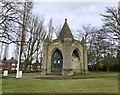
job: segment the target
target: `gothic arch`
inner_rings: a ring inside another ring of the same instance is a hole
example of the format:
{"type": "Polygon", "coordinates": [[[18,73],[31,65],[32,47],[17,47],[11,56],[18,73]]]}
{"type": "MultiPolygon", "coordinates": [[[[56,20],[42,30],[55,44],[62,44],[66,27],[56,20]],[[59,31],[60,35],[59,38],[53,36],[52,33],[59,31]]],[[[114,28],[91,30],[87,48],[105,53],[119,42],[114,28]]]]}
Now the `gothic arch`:
{"type": "Polygon", "coordinates": [[[72,53],[72,57],[74,57],[78,58],[79,61],[80,59],[80,54],[81,56],[79,49],[78,50],[77,48],[73,50],[72,53]]]}
{"type": "Polygon", "coordinates": [[[53,49],[51,57],[51,73],[56,74],[61,74],[63,65],[63,56],[61,51],[57,48],[53,49]]]}

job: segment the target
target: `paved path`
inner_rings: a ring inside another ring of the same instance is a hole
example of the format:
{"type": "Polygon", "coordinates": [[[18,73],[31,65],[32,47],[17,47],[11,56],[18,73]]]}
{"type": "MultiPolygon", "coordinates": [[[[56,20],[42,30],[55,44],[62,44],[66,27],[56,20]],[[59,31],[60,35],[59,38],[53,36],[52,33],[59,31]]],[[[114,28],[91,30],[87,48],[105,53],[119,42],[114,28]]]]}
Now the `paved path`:
{"type": "Polygon", "coordinates": [[[29,74],[25,73],[25,75],[23,72],[23,78],[43,78],[56,77],[63,77],[60,75],[42,75],[39,73],[27,73],[29,74]]]}
{"type": "MultiPolygon", "coordinates": [[[[63,76],[59,75],[42,75],[38,72],[39,73],[22,73],[22,78],[53,78],[58,77],[56,78],[61,77],[63,76]]],[[[12,74],[8,74],[8,77],[11,78],[15,78],[16,77],[16,73],[12,74]]]]}

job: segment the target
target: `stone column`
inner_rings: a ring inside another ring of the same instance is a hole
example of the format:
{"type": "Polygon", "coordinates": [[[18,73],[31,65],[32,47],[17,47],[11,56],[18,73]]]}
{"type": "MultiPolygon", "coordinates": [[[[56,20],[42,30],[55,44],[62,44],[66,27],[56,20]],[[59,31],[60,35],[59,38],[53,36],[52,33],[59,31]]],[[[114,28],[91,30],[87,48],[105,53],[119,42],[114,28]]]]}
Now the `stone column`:
{"type": "Polygon", "coordinates": [[[82,41],[82,43],[81,41],[83,48],[83,73],[85,73],[89,70],[88,69],[87,56],[87,50],[86,41],[83,36],[82,41]]]}
{"type": "Polygon", "coordinates": [[[42,66],[43,66],[41,74],[47,75],[45,74],[47,74],[47,70],[48,58],[48,51],[49,43],[50,42],[46,41],[43,46],[44,51],[43,54],[43,61],[42,66]]]}
{"type": "Polygon", "coordinates": [[[63,47],[63,66],[62,75],[69,75],[73,74],[72,71],[72,57],[71,53],[72,47],[72,39],[70,38],[64,38],[63,47]]]}

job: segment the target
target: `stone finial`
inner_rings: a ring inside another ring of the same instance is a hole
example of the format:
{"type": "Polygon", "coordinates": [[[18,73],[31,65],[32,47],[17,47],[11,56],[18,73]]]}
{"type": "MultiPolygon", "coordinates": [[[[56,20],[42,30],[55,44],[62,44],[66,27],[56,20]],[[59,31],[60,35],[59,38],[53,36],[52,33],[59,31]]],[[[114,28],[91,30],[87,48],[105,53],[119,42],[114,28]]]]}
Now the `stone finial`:
{"type": "Polygon", "coordinates": [[[82,41],[80,42],[85,43],[86,43],[86,40],[84,36],[82,36],[82,41]]]}
{"type": "Polygon", "coordinates": [[[45,42],[49,42],[49,39],[48,34],[45,40],[45,42]]]}
{"type": "Polygon", "coordinates": [[[65,19],[65,22],[67,22],[67,19],[65,19]]]}

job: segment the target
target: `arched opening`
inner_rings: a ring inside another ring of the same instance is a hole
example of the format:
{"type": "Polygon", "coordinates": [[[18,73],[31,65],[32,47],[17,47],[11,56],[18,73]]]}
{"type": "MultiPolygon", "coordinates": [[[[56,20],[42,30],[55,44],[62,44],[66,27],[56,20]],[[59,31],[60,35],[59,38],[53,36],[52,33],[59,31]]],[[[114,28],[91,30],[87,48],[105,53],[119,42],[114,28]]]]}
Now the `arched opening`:
{"type": "Polygon", "coordinates": [[[63,62],[63,57],[61,51],[59,49],[55,49],[55,50],[52,55],[51,62],[51,70],[52,74],[61,74],[62,70],[63,62]]]}
{"type": "Polygon", "coordinates": [[[78,51],[79,50],[75,49],[72,54],[73,58],[78,58],[76,59],[80,60],[80,56],[78,51]]]}
{"type": "Polygon", "coordinates": [[[75,72],[79,72],[80,68],[80,54],[78,49],[75,49],[72,53],[72,63],[73,71],[75,72]]]}

